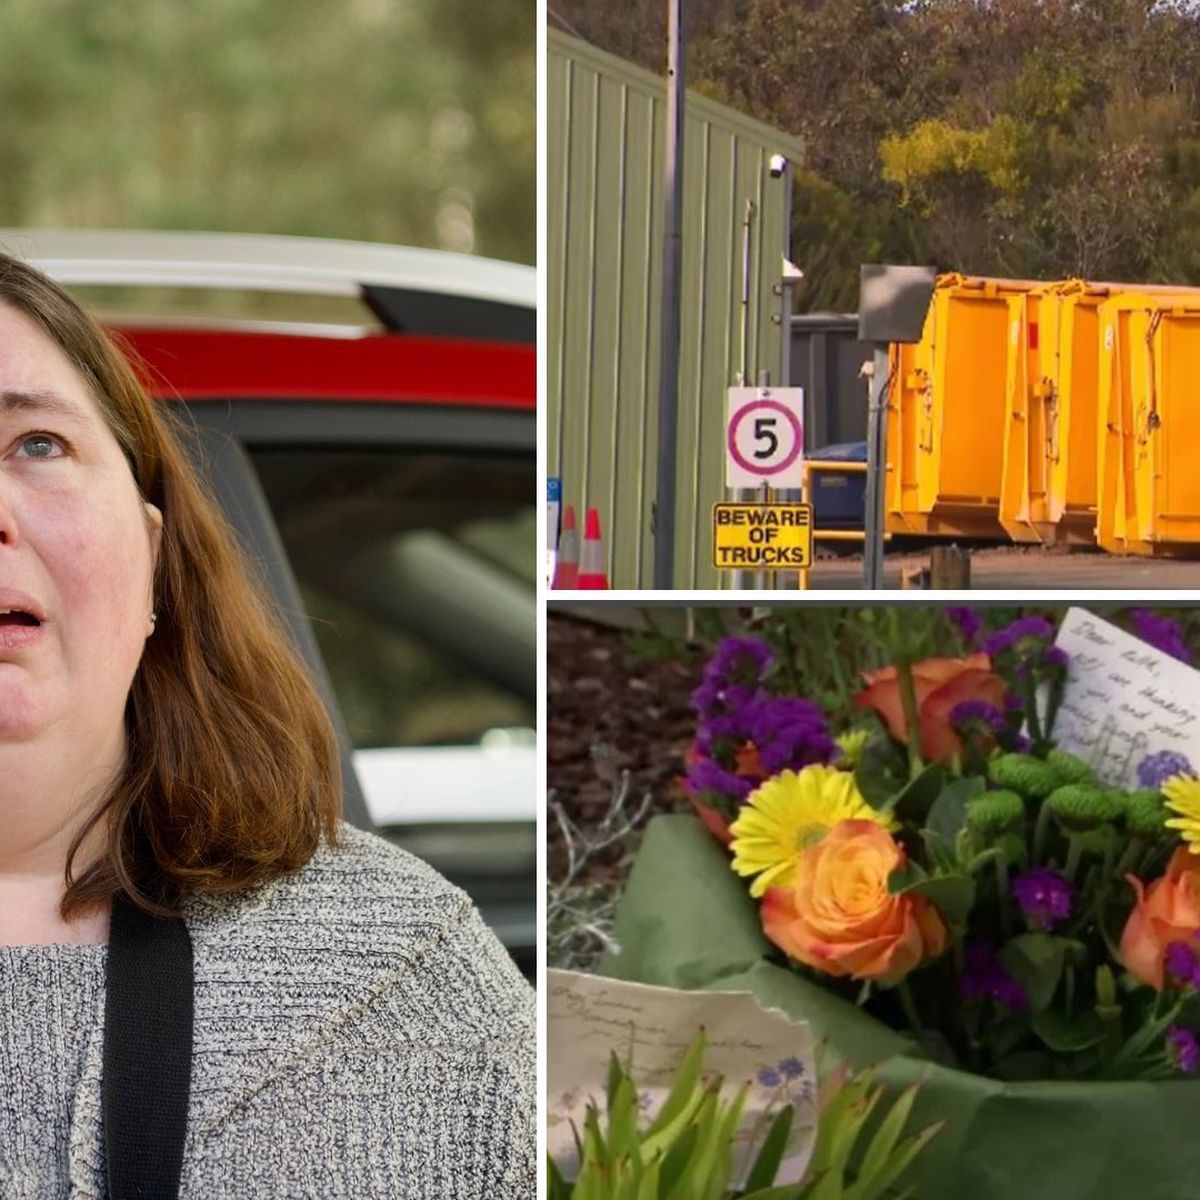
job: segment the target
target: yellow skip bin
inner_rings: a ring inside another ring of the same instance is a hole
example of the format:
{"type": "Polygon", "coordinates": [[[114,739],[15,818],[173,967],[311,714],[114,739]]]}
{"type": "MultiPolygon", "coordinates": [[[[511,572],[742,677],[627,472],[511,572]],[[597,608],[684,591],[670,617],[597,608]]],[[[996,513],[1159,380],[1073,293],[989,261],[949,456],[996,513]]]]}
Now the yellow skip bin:
{"type": "Polygon", "coordinates": [[[1012,323],[1011,301],[1046,286],[1030,281],[950,276],[939,278],[920,343],[892,348],[893,377],[889,390],[887,477],[885,488],[889,531],[989,537],[1004,535],[999,514],[1012,323]]]}

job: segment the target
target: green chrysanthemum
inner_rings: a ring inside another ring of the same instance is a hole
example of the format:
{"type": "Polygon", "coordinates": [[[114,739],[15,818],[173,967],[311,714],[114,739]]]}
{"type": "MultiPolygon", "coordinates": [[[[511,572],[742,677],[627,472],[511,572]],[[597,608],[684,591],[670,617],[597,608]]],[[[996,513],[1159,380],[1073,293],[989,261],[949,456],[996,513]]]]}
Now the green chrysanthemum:
{"type": "Polygon", "coordinates": [[[1071,832],[1085,832],[1118,819],[1124,811],[1124,802],[1120,794],[1083,784],[1070,784],[1058,788],[1047,797],[1046,804],[1064,827],[1071,832]]]}
{"type": "Polygon", "coordinates": [[[1168,828],[1177,830],[1192,854],[1200,854],[1200,779],[1185,775],[1177,775],[1167,780],[1161,787],[1167,808],[1179,815],[1165,822],[1168,828]]]}
{"type": "Polygon", "coordinates": [[[998,790],[980,795],[969,801],[966,807],[966,818],[971,829],[985,837],[991,837],[1017,828],[1023,823],[1025,816],[1025,806],[1022,797],[1012,790],[998,790]]]}
{"type": "Polygon", "coordinates": [[[1149,838],[1160,837],[1167,833],[1167,821],[1168,813],[1161,793],[1153,790],[1139,790],[1127,794],[1123,797],[1125,824],[1129,832],[1137,836],[1149,838]]]}
{"type": "Polygon", "coordinates": [[[999,788],[1015,791],[1029,799],[1043,799],[1059,786],[1059,779],[1054,769],[1044,762],[1031,756],[1015,753],[1007,753],[992,758],[988,764],[988,775],[999,788]]]}
{"type": "Polygon", "coordinates": [[[1074,784],[1084,784],[1095,785],[1096,781],[1095,773],[1091,765],[1076,755],[1056,747],[1047,754],[1046,763],[1055,772],[1059,785],[1074,784]]]}

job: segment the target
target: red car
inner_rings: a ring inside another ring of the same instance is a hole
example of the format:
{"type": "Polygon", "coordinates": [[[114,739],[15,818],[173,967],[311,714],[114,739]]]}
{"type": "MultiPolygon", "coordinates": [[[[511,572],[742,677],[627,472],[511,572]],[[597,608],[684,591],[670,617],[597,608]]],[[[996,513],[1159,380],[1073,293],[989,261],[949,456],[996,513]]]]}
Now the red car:
{"type": "Polygon", "coordinates": [[[178,408],[194,432],[192,446],[228,516],[258,563],[326,695],[343,739],[348,818],[401,841],[466,888],[528,974],[535,957],[536,455],[536,305],[534,269],[434,251],[313,239],[201,234],[0,230],[0,246],[37,265],[83,298],[137,352],[153,392],[178,408]]]}

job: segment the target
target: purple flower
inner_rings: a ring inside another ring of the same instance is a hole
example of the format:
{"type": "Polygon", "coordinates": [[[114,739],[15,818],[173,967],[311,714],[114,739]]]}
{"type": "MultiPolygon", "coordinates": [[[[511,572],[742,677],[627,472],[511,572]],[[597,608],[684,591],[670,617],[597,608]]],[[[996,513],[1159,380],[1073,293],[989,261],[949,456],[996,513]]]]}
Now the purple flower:
{"type": "Polygon", "coordinates": [[[1177,941],[1170,944],[1167,949],[1164,962],[1166,970],[1180,986],[1200,989],[1200,959],[1192,947],[1186,943],[1177,941]]]}
{"type": "Polygon", "coordinates": [[[1054,625],[1043,617],[1029,616],[1018,619],[992,634],[983,642],[981,649],[993,658],[1011,649],[1016,649],[1020,657],[1039,656],[1043,649],[1043,643],[1052,641],[1055,634],[1054,625]]]}
{"type": "Polygon", "coordinates": [[[1055,627],[1050,621],[1043,617],[1037,616],[1028,616],[1016,620],[1007,627],[1014,642],[1029,639],[1037,639],[1052,640],[1055,634],[1055,627]]]}
{"type": "Polygon", "coordinates": [[[1046,648],[1041,659],[1042,665],[1066,670],[1069,665],[1069,654],[1059,646],[1051,646],[1046,648]]]}
{"type": "Polygon", "coordinates": [[[1171,618],[1144,608],[1133,608],[1128,613],[1135,633],[1138,638],[1162,652],[1179,660],[1191,664],[1193,657],[1192,652],[1186,641],[1181,623],[1171,618]]]}
{"type": "Polygon", "coordinates": [[[778,1071],[770,1067],[764,1067],[757,1072],[757,1080],[763,1087],[770,1088],[778,1087],[782,1081],[781,1077],[778,1071]]]}
{"type": "Polygon", "coordinates": [[[1160,789],[1165,782],[1176,775],[1185,775],[1194,776],[1196,773],[1189,759],[1184,755],[1174,751],[1164,750],[1149,755],[1142,759],[1136,770],[1137,778],[1140,786],[1149,789],[1160,789]]]}
{"type": "Polygon", "coordinates": [[[947,617],[957,628],[964,645],[969,647],[974,645],[983,624],[981,614],[974,608],[962,606],[947,606],[944,611],[947,617]]]}
{"type": "Polygon", "coordinates": [[[1167,1057],[1184,1073],[1195,1073],[1200,1067],[1200,1043],[1192,1031],[1183,1027],[1172,1025],[1168,1031],[1167,1038],[1167,1057]]]}
{"type": "Polygon", "coordinates": [[[803,1063],[796,1057],[788,1057],[778,1063],[778,1069],[784,1078],[791,1079],[797,1078],[805,1073],[805,1068],[803,1063]]]}
{"type": "Polygon", "coordinates": [[[960,994],[964,1000],[971,1001],[995,1000],[1014,1014],[1027,1011],[1029,1006],[1028,999],[1020,986],[1009,974],[1000,962],[993,947],[985,941],[967,942],[964,951],[964,970],[960,980],[960,994]]]}
{"type": "Polygon", "coordinates": [[[761,781],[787,769],[798,770],[808,765],[829,763],[838,751],[821,710],[809,700],[760,694],[733,710],[711,714],[699,724],[695,744],[696,756],[687,769],[688,786],[695,792],[711,791],[741,803],[761,781]],[[748,749],[754,750],[749,764],[740,763],[740,756],[748,749]]]}
{"type": "Polygon", "coordinates": [[[732,636],[721,639],[707,665],[704,673],[706,678],[727,680],[733,682],[757,684],[773,661],[773,655],[768,645],[758,638],[732,636]]]}
{"type": "Polygon", "coordinates": [[[1011,890],[1031,930],[1050,931],[1057,922],[1065,920],[1070,916],[1072,905],[1072,890],[1068,881],[1049,868],[1035,868],[1014,879],[1011,884],[1011,890]]]}
{"type": "Polygon", "coordinates": [[[743,709],[746,738],[756,747],[764,775],[769,777],[787,769],[797,770],[806,765],[831,762],[837,749],[821,710],[810,701],[788,697],[766,697],[743,709]]]}
{"type": "Polygon", "coordinates": [[[759,639],[746,637],[727,637],[722,639],[704,669],[701,683],[693,693],[691,699],[693,708],[704,718],[735,711],[762,695],[762,678],[774,659],[769,647],[759,639]]]}
{"type": "Polygon", "coordinates": [[[701,759],[689,764],[687,770],[688,784],[692,791],[698,793],[710,792],[731,798],[739,802],[745,800],[757,785],[757,781],[726,769],[712,759],[701,759]]]}
{"type": "Polygon", "coordinates": [[[960,732],[969,731],[977,731],[993,735],[1001,734],[1007,727],[1007,723],[1001,710],[987,701],[979,700],[965,700],[954,706],[949,713],[949,719],[951,726],[960,732]]]}

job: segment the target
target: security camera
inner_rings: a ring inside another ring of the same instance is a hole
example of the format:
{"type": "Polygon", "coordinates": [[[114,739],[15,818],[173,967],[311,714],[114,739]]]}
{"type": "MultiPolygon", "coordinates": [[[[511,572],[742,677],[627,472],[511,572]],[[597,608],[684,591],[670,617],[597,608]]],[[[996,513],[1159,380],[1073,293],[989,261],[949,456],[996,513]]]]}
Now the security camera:
{"type": "Polygon", "coordinates": [[[776,154],[771,156],[769,163],[769,170],[772,178],[780,178],[784,173],[788,165],[788,159],[783,154],[776,154]]]}

